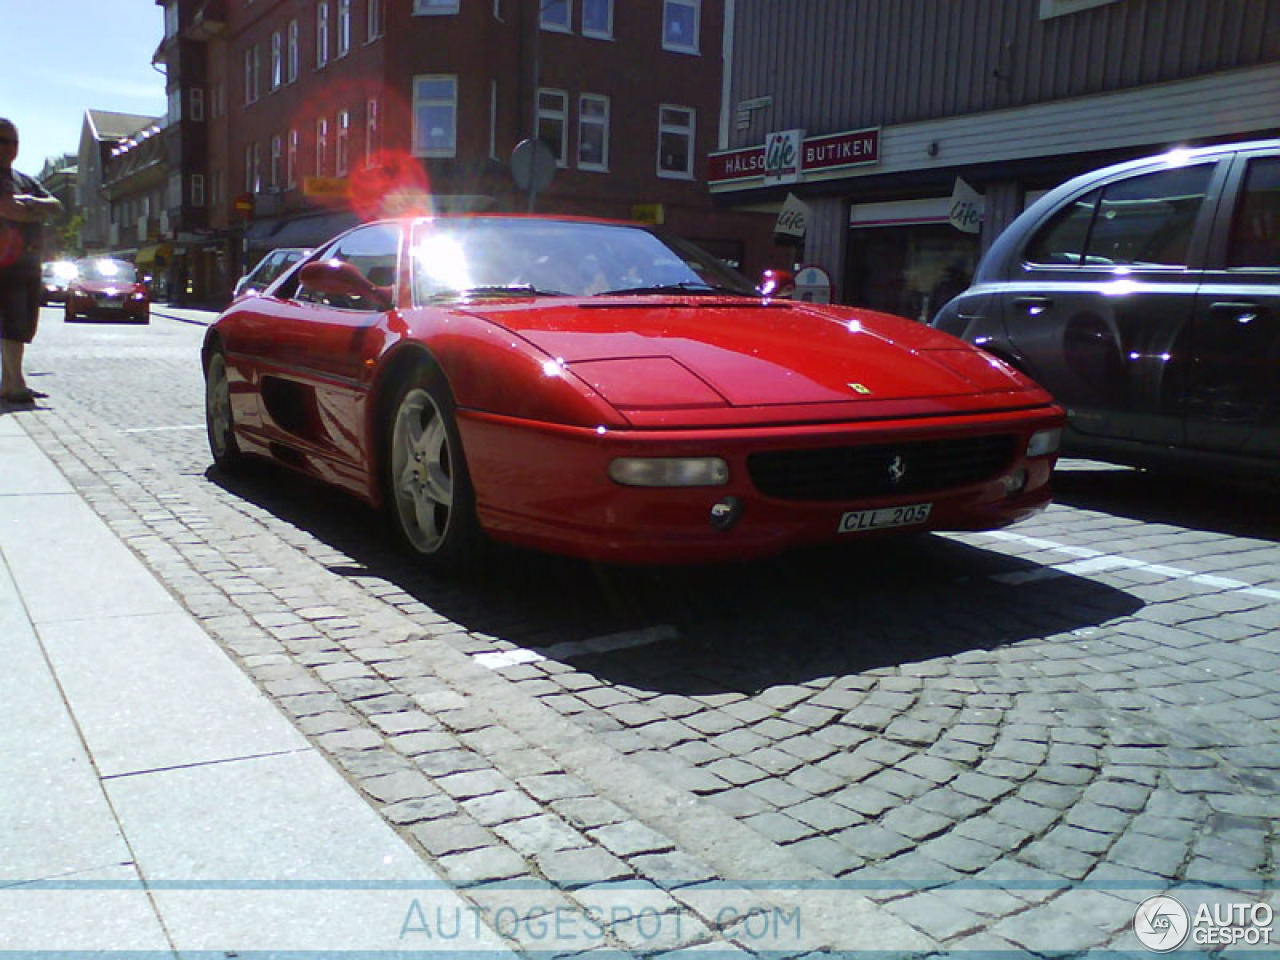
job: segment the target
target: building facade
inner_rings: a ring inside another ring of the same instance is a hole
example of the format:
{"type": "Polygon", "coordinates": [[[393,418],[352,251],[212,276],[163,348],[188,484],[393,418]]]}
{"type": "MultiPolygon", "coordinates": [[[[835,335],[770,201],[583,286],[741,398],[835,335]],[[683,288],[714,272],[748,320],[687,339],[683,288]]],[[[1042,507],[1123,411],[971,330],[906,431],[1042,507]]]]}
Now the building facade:
{"type": "Polygon", "coordinates": [[[166,38],[157,57],[167,65],[172,103],[189,112],[169,119],[170,138],[182,148],[171,152],[190,199],[192,176],[204,180],[203,235],[189,243],[190,269],[209,293],[227,293],[236,277],[272,247],[316,245],[355,222],[402,212],[529,211],[652,220],[755,273],[787,257],[771,240],[772,219],[752,211],[715,207],[705,179],[706,158],[718,145],[724,70],[725,0],[156,0],[166,13],[166,38]],[[197,89],[203,109],[197,121],[189,110],[197,89]]]}
{"type": "Polygon", "coordinates": [[[771,211],[781,224],[803,222],[803,248],[796,260],[817,266],[830,279],[833,299],[927,320],[946,299],[966,286],[982,250],[1032,199],[1067,178],[1112,162],[1178,147],[1277,135],[1280,123],[1280,5],[1264,0],[830,0],[730,0],[727,9],[730,65],[718,149],[709,160],[708,179],[717,202],[729,208],[771,211]]]}
{"type": "Polygon", "coordinates": [[[80,250],[89,255],[119,255],[132,259],[139,247],[113,219],[111,198],[105,187],[110,175],[107,169],[117,148],[159,122],[160,118],[94,109],[85,111],[77,159],[76,210],[81,218],[78,243],[80,250]]]}

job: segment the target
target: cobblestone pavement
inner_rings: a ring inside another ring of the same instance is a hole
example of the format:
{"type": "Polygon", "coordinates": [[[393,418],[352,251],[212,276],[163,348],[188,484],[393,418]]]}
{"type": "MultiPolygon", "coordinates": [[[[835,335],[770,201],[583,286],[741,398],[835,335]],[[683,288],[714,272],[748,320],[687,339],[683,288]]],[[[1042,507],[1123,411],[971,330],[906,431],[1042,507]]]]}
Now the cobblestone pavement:
{"type": "MultiPolygon", "coordinates": [[[[352,500],[268,468],[233,482],[207,473],[195,328],[158,318],[150,331],[66,328],[43,334],[32,354],[33,381],[55,397],[23,422],[88,500],[253,677],[389,819],[480,905],[500,902],[487,881],[523,881],[537,900],[581,910],[623,896],[674,922],[647,928],[632,917],[581,943],[649,955],[697,944],[793,956],[847,942],[897,955],[1008,950],[1072,956],[1099,950],[1139,950],[1130,930],[1135,904],[1153,892],[1207,888],[1280,906],[1274,891],[1280,782],[1280,513],[1272,497],[1068,461],[1059,477],[1059,502],[1042,516],[1000,533],[950,536],[717,569],[619,571],[511,551],[479,582],[449,583],[429,577],[386,547],[376,514],[352,500]],[[750,923],[804,910],[804,936],[766,943],[750,923]],[[713,908],[732,894],[732,916],[713,908]]],[[[537,935],[517,922],[510,929],[515,945],[538,949],[537,935]]]]}

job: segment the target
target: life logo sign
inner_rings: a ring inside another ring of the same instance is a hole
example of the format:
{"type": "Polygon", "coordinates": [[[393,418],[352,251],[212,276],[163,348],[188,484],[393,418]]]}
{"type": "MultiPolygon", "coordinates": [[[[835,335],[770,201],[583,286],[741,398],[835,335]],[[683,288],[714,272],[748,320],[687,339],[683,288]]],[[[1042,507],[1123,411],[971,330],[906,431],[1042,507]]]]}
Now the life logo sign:
{"type": "Polygon", "coordinates": [[[803,130],[776,131],[767,135],[765,144],[764,167],[764,179],[766,183],[783,183],[794,182],[799,180],[801,151],[804,134],[803,130]]]}

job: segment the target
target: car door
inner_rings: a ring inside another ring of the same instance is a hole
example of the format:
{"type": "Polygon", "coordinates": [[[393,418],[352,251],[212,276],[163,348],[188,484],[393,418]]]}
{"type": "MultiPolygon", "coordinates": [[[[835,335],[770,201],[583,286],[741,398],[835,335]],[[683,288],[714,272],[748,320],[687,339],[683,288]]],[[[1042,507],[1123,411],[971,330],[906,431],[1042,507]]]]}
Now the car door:
{"type": "Polygon", "coordinates": [[[1167,161],[1088,185],[1046,218],[1023,246],[999,297],[1009,339],[1034,376],[1063,404],[1076,431],[1097,437],[1167,444],[1183,441],[1182,388],[1189,371],[1185,343],[1190,329],[1213,202],[1221,177],[1218,160],[1184,164],[1167,161]]]}
{"type": "Polygon", "coordinates": [[[1187,419],[1188,445],[1218,452],[1280,458],[1280,152],[1269,149],[1241,152],[1233,166],[1211,244],[1203,285],[1196,302],[1193,343],[1194,363],[1188,390],[1187,419]]]}
{"type": "MultiPolygon", "coordinates": [[[[353,296],[340,297],[309,289],[296,274],[276,293],[280,302],[272,311],[271,343],[261,351],[272,358],[272,368],[263,370],[258,389],[267,431],[302,450],[326,454],[354,464],[362,462],[362,424],[372,359],[381,349],[387,311],[371,300],[353,296]]],[[[375,285],[394,289],[398,273],[401,227],[396,223],[380,223],[358,228],[333,241],[318,257],[353,263],[375,285]]]]}

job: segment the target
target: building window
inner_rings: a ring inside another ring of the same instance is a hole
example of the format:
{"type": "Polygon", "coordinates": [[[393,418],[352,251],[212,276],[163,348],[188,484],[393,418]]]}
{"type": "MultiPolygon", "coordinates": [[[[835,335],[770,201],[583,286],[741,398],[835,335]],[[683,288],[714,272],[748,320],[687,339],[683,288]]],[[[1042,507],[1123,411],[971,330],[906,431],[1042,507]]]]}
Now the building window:
{"type": "Polygon", "coordinates": [[[281,183],[281,166],[283,158],[283,140],[280,134],[276,134],[271,137],[270,156],[270,165],[269,170],[270,174],[269,185],[277,189],[281,183]]]}
{"type": "Polygon", "coordinates": [[[300,138],[299,131],[294,128],[288,131],[287,142],[286,167],[286,188],[292,189],[297,187],[297,173],[300,138]]]}
{"type": "Polygon", "coordinates": [[[191,178],[191,206],[202,209],[205,205],[205,177],[201,174],[193,174],[191,178]]]}
{"type": "Polygon", "coordinates": [[[663,35],[663,49],[686,53],[699,53],[700,12],[701,0],[664,0],[663,35]]]}
{"type": "Polygon", "coordinates": [[[579,100],[578,145],[578,167],[582,169],[601,171],[608,169],[609,123],[609,97],[584,93],[579,100]]]}
{"type": "Polygon", "coordinates": [[[300,31],[299,22],[295,19],[290,22],[288,28],[288,46],[286,83],[293,83],[299,75],[299,41],[300,31]]]}
{"type": "Polygon", "coordinates": [[[413,0],[413,15],[445,15],[459,13],[459,0],[413,0]]]}
{"type": "Polygon", "coordinates": [[[659,149],[657,171],[659,176],[671,178],[693,178],[695,111],[684,107],[662,105],[659,109],[659,149]]]}
{"type": "Polygon", "coordinates": [[[214,82],[210,87],[209,103],[211,119],[216,119],[225,115],[226,111],[225,98],[225,87],[222,82],[214,82]]]}
{"type": "Polygon", "coordinates": [[[316,127],[315,173],[317,177],[326,177],[329,128],[329,122],[327,117],[322,117],[317,120],[316,127]]]}
{"type": "Polygon", "coordinates": [[[273,91],[278,89],[284,81],[283,58],[283,38],[278,30],[271,35],[270,89],[273,91]]]}
{"type": "Polygon", "coordinates": [[[540,23],[542,29],[561,32],[571,32],[571,12],[572,0],[541,0],[540,23]]]}
{"type": "Polygon", "coordinates": [[[613,0],[582,0],[582,32],[584,36],[605,39],[613,38],[613,0]]]}
{"type": "Polygon", "coordinates": [[[322,2],[317,5],[316,46],[316,65],[317,69],[324,67],[329,59],[329,8],[328,3],[322,2]]]}
{"type": "Polygon", "coordinates": [[[202,87],[193,87],[189,89],[190,120],[197,122],[204,122],[204,91],[202,87]]]}
{"type": "Polygon", "coordinates": [[[182,95],[180,89],[176,89],[169,92],[167,96],[167,120],[169,124],[177,124],[181,119],[181,113],[182,95]]]}
{"type": "Polygon", "coordinates": [[[381,135],[379,119],[379,100],[375,98],[369,98],[366,104],[365,151],[365,166],[371,166],[378,160],[381,149],[381,135]]]}
{"type": "Polygon", "coordinates": [[[335,177],[345,177],[349,169],[349,146],[350,124],[350,110],[338,110],[336,128],[335,161],[335,177]]]}
{"type": "Polygon", "coordinates": [[[413,153],[417,156],[454,156],[456,151],[457,84],[455,76],[419,76],[414,78],[413,153]]]}
{"type": "Polygon", "coordinates": [[[540,89],[538,93],[538,138],[547,144],[556,158],[557,165],[562,167],[567,165],[567,93],[559,90],[540,89]]]}
{"type": "Polygon", "coordinates": [[[245,100],[246,106],[257,102],[259,97],[260,61],[260,49],[259,45],[254,46],[245,50],[244,66],[245,100]]]}
{"type": "Polygon", "coordinates": [[[245,164],[245,179],[244,188],[246,192],[258,192],[261,184],[260,157],[259,145],[255,143],[246,145],[244,154],[245,164]]]}
{"type": "Polygon", "coordinates": [[[351,0],[338,0],[337,7],[337,43],[336,58],[342,58],[349,52],[351,43],[351,0]]]}
{"type": "Polygon", "coordinates": [[[368,0],[367,11],[367,42],[373,42],[384,34],[384,0],[368,0]]]}

